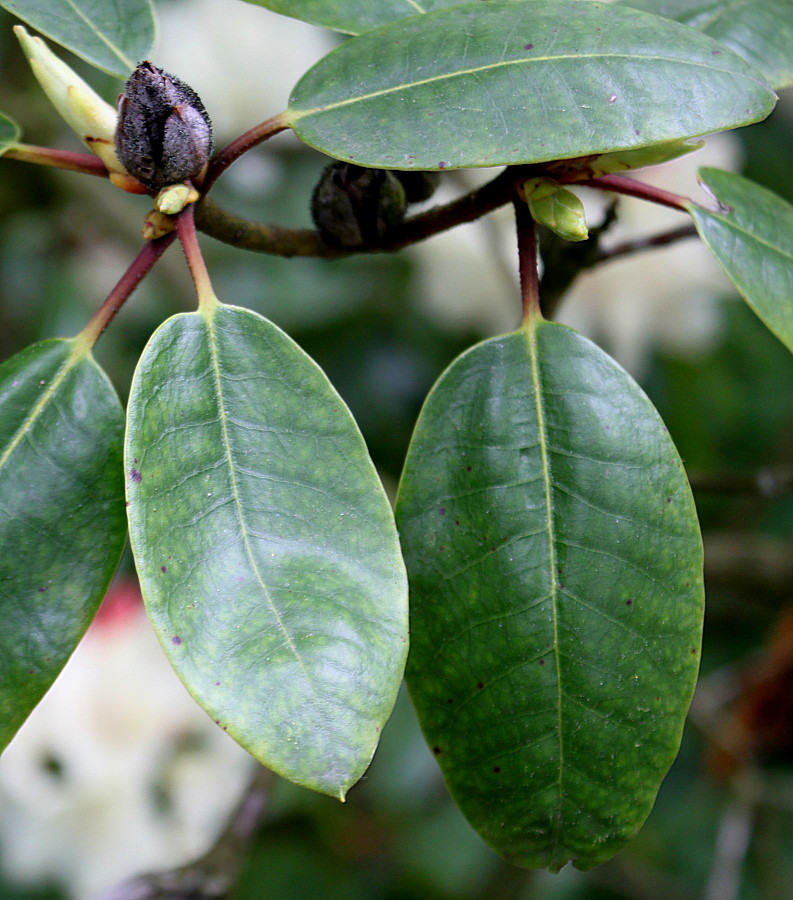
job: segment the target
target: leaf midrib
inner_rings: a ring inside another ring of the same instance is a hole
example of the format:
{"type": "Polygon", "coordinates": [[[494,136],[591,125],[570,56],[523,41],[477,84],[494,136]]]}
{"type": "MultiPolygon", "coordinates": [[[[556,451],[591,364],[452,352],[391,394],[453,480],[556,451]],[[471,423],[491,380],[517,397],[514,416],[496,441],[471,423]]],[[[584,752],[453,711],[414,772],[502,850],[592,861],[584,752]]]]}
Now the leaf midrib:
{"type": "Polygon", "coordinates": [[[389,87],[304,110],[290,108],[288,112],[291,125],[307,116],[320,114],[394,93],[407,90],[442,81],[507,67],[545,62],[555,62],[567,60],[596,60],[619,59],[631,61],[649,61],[669,63],[712,71],[739,77],[756,83],[758,87],[764,86],[746,73],[711,65],[701,61],[673,59],[662,56],[618,53],[598,53],[596,54],[565,54],[500,61],[466,69],[460,69],[389,87]]]}
{"type": "Polygon", "coordinates": [[[547,448],[547,432],[542,394],[542,385],[537,344],[537,330],[543,323],[529,322],[525,326],[534,395],[545,502],[549,555],[549,596],[552,612],[553,640],[553,653],[557,678],[557,695],[556,699],[559,766],[557,785],[557,807],[554,819],[553,850],[554,858],[559,847],[560,836],[562,827],[562,810],[564,754],[562,711],[561,659],[559,649],[558,610],[558,591],[556,575],[556,541],[550,464],[547,448]]]}
{"type": "Polygon", "coordinates": [[[228,426],[228,415],[226,411],[219,360],[215,326],[215,318],[219,307],[214,307],[204,315],[208,334],[219,421],[221,425],[222,443],[232,489],[234,506],[240,526],[244,549],[252,570],[268,604],[286,644],[292,653],[309,685],[313,690],[313,682],[302,658],[274,602],[271,594],[261,574],[251,546],[248,529],[242,507],[238,481],[231,448],[228,426]]]}
{"type": "Polygon", "coordinates": [[[57,390],[74,367],[86,355],[86,348],[81,344],[75,344],[73,350],[63,362],[47,387],[17,430],[5,450],[0,456],[0,473],[15,450],[28,433],[33,425],[56,394],[57,390]]]}

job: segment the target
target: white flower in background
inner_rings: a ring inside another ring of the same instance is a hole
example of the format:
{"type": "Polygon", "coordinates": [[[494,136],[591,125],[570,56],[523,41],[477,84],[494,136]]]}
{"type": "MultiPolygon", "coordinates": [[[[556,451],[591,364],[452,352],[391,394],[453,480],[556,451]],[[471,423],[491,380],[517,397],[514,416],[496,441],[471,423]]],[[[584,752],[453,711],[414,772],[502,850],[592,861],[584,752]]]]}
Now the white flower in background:
{"type": "Polygon", "coordinates": [[[87,900],[132,876],[184,864],[207,850],[251,777],[253,759],[209,719],[190,696],[171,669],[145,616],[136,584],[124,580],[112,588],[102,610],[58,679],[0,758],[0,865],[6,878],[25,884],[62,883],[76,900],[87,900]]]}

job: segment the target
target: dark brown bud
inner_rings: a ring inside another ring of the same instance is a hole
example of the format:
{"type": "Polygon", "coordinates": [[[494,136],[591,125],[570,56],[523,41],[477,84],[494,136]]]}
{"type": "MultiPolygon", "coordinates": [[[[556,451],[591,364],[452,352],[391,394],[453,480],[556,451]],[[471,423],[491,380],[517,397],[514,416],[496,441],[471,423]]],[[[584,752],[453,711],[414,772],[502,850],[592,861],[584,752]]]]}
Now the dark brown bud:
{"type": "Polygon", "coordinates": [[[338,161],[326,167],[312,197],[312,217],[324,240],[333,246],[350,247],[378,244],[405,216],[405,191],[393,172],[379,169],[370,169],[338,161]]]}
{"type": "Polygon", "coordinates": [[[418,203],[429,199],[435,191],[440,181],[440,172],[410,171],[404,170],[393,172],[400,181],[405,191],[406,200],[408,204],[418,203]]]}
{"type": "Polygon", "coordinates": [[[208,115],[200,99],[189,86],[146,61],[139,64],[127,82],[125,93],[120,97],[118,122],[115,139],[118,157],[128,172],[148,187],[154,190],[200,176],[207,163],[212,149],[212,126],[208,115]]]}

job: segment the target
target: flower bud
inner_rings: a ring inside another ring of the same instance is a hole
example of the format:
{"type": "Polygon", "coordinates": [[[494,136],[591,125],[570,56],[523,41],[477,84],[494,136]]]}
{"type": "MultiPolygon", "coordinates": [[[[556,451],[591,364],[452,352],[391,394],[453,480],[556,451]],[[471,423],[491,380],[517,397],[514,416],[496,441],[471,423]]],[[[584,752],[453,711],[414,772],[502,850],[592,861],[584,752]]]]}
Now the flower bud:
{"type": "Polygon", "coordinates": [[[324,240],[333,246],[348,247],[376,244],[396,225],[404,218],[406,202],[404,187],[391,171],[366,168],[338,161],[326,167],[312,197],[312,217],[324,240]]]}
{"type": "Polygon", "coordinates": [[[212,125],[202,102],[190,87],[148,62],[142,62],[127,80],[126,89],[119,102],[119,117],[115,140],[118,156],[128,172],[151,189],[157,189],[199,177],[206,168],[212,148],[212,125]]]}
{"type": "Polygon", "coordinates": [[[62,117],[81,139],[102,161],[110,172],[123,173],[123,168],[116,154],[114,143],[114,136],[116,129],[116,111],[105,101],[67,65],[52,52],[41,38],[30,36],[23,26],[15,26],[14,30],[36,78],[50,100],[62,117]]]}
{"type": "Polygon", "coordinates": [[[408,204],[418,203],[428,200],[434,193],[440,180],[440,172],[430,171],[400,170],[402,171],[394,171],[394,175],[399,179],[405,191],[406,200],[408,204]]]}
{"type": "Polygon", "coordinates": [[[582,241],[588,239],[588,231],[583,204],[575,194],[550,178],[538,177],[525,181],[521,186],[521,191],[528,204],[531,214],[535,221],[544,225],[564,239],[570,241],[582,241]]]}

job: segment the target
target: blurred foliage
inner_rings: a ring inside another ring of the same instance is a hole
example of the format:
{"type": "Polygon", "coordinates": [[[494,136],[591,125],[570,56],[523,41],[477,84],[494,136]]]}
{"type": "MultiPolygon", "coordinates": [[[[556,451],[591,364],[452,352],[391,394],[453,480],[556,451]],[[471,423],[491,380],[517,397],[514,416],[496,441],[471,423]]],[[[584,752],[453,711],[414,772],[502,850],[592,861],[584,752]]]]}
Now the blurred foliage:
{"type": "MultiPolygon", "coordinates": [[[[707,768],[709,724],[697,715],[645,828],[618,858],[584,875],[568,867],[557,876],[509,868],[484,846],[449,800],[435,764],[421,737],[408,698],[402,695],[369,773],[344,805],[280,783],[233,897],[237,900],[322,898],[328,900],[668,900],[703,897],[716,860],[718,835],[737,796],[732,785],[707,768]]],[[[267,258],[201,239],[219,296],[273,318],[318,361],[352,409],[389,490],[394,489],[415,418],[431,383],[459,352],[485,335],[428,312],[420,297],[417,256],[408,252],[335,261],[267,258]]],[[[136,252],[147,199],[122,195],[99,180],[6,161],[0,167],[0,359],[38,339],[78,332],[136,252]]],[[[793,471],[793,358],[736,297],[723,298],[719,341],[698,356],[655,351],[644,385],[662,415],[691,473],[753,473],[767,466],[793,471]]],[[[759,658],[780,611],[793,600],[793,581],[768,594],[760,570],[740,584],[709,583],[702,694],[719,698],[719,678],[759,658]]],[[[789,758],[773,768],[753,768],[757,785],[749,818],[752,835],[737,899],[780,900],[793,896],[793,747],[789,758]]],[[[136,360],[150,334],[169,314],[194,307],[192,287],[174,247],[142,286],[99,344],[97,355],[124,398],[136,360]]],[[[273,142],[267,149],[268,177],[221,180],[215,198],[244,215],[298,226],[309,225],[308,198],[326,160],[311,151],[273,142]]],[[[705,535],[726,533],[748,541],[790,541],[793,536],[793,493],[765,497],[743,491],[696,491],[705,535]]],[[[10,31],[11,16],[0,10],[0,108],[24,123],[27,142],[74,147],[33,85],[10,31]]],[[[746,174],[793,201],[793,104],[788,103],[767,121],[742,132],[746,174]]],[[[26,891],[0,881],[1,900],[60,900],[56,890],[26,891]]],[[[91,71],[90,80],[111,97],[118,84],[91,71]]]]}

